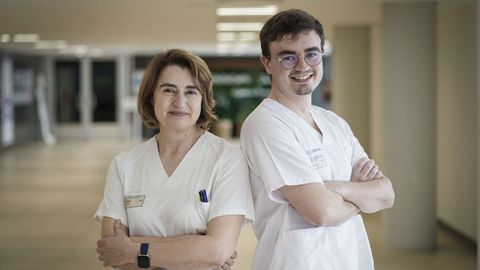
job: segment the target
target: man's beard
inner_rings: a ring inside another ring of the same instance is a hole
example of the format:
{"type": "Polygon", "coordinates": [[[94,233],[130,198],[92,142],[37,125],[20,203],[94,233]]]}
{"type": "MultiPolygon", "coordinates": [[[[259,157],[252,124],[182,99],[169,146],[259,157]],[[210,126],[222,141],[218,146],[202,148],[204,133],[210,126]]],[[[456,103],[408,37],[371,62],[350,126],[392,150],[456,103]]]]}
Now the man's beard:
{"type": "Polygon", "coordinates": [[[307,95],[312,93],[313,91],[314,90],[310,87],[302,87],[296,90],[295,91],[296,94],[299,95],[307,95]]]}

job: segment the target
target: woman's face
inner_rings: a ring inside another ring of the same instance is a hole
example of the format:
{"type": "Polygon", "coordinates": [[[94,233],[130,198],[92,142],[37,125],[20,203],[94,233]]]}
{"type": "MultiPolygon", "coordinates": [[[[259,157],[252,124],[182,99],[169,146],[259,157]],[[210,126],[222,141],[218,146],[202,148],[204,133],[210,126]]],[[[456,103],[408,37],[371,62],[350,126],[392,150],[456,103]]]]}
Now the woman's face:
{"type": "Polygon", "coordinates": [[[175,65],[168,65],[160,75],[157,84],[153,97],[155,115],[158,121],[160,130],[169,130],[186,131],[195,127],[201,111],[202,94],[195,84],[192,75],[188,69],[175,65]]]}

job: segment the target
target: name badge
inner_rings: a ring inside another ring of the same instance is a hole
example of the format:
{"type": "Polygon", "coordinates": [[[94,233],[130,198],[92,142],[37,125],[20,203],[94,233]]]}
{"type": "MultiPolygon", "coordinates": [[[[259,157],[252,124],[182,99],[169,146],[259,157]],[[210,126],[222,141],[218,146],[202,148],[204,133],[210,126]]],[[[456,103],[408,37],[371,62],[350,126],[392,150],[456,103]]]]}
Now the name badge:
{"type": "Polygon", "coordinates": [[[145,195],[126,195],[128,196],[124,196],[124,204],[126,208],[141,207],[143,206],[145,195]]]}
{"type": "Polygon", "coordinates": [[[328,164],[326,160],[322,149],[320,148],[317,148],[307,151],[307,153],[314,168],[317,169],[319,169],[328,166],[328,164]]]}

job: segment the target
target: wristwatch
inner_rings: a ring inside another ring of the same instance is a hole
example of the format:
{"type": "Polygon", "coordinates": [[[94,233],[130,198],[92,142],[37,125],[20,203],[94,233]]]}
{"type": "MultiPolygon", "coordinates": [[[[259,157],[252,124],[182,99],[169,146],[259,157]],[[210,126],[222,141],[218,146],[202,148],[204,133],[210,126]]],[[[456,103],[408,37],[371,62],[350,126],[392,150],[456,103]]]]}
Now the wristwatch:
{"type": "Polygon", "coordinates": [[[140,247],[140,251],[137,257],[137,264],[139,268],[149,268],[150,266],[150,259],[148,253],[149,244],[147,243],[142,243],[140,247]]]}

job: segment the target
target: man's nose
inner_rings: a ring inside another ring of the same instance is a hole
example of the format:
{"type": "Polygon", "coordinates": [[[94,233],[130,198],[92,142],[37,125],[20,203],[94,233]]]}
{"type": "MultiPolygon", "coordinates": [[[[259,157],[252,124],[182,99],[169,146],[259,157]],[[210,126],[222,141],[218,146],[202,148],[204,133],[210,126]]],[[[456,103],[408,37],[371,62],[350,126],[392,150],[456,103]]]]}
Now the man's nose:
{"type": "Polygon", "coordinates": [[[305,58],[305,57],[301,56],[303,57],[299,57],[298,60],[297,64],[295,65],[295,69],[300,71],[304,71],[304,70],[308,69],[309,65],[306,63],[305,58]]]}

